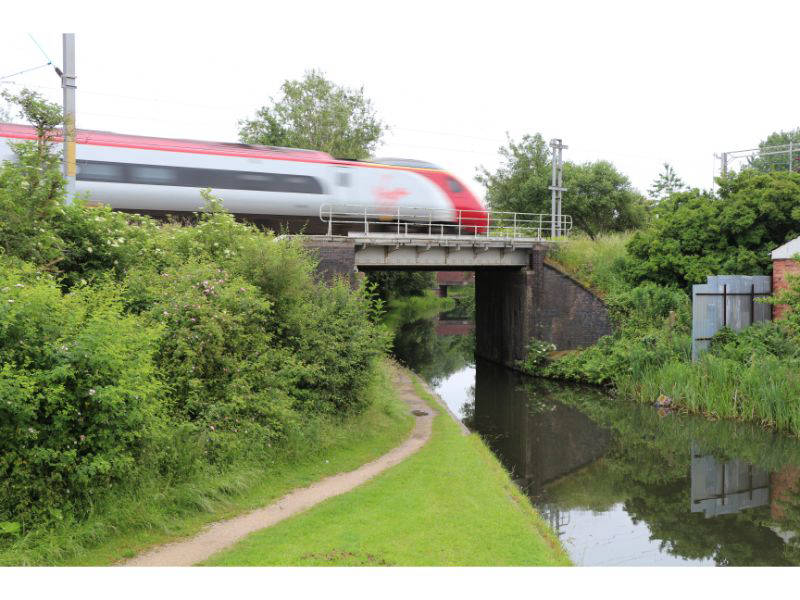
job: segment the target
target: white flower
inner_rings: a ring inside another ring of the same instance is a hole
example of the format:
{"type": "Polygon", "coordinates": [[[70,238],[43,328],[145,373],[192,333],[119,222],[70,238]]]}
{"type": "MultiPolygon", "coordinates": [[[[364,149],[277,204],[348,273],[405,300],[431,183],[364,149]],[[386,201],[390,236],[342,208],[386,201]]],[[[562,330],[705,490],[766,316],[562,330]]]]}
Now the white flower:
{"type": "Polygon", "coordinates": [[[9,299],[8,302],[9,303],[14,303],[14,300],[13,299],[9,299]]]}
{"type": "Polygon", "coordinates": [[[96,391],[94,388],[90,388],[88,392],[90,396],[91,396],[95,395],[96,391]]]}
{"type": "Polygon", "coordinates": [[[92,253],[93,251],[92,247],[87,247],[87,252],[92,253]]]}
{"type": "Polygon", "coordinates": [[[24,285],[20,283],[15,284],[15,287],[19,287],[20,288],[24,287],[24,285]]]}

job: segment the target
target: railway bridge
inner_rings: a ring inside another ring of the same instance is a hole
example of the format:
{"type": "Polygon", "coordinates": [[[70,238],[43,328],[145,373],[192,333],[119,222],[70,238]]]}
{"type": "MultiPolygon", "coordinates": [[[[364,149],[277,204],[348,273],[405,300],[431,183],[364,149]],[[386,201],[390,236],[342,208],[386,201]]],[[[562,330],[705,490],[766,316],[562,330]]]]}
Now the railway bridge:
{"type": "Polygon", "coordinates": [[[611,333],[611,323],[605,306],[597,296],[559,269],[547,256],[554,246],[563,241],[571,228],[569,216],[562,216],[554,227],[549,215],[534,215],[515,213],[489,213],[489,226],[479,228],[458,224],[468,220],[460,215],[448,223],[438,222],[432,217],[426,222],[417,214],[412,221],[399,214],[390,221],[383,215],[355,212],[344,214],[320,214],[330,234],[305,237],[307,245],[319,253],[319,268],[321,277],[347,276],[354,282],[357,273],[373,270],[475,271],[476,288],[476,355],[512,368],[525,356],[529,341],[533,338],[553,343],[559,351],[592,345],[599,337],[611,333]],[[348,232],[334,235],[337,227],[348,232]]]}

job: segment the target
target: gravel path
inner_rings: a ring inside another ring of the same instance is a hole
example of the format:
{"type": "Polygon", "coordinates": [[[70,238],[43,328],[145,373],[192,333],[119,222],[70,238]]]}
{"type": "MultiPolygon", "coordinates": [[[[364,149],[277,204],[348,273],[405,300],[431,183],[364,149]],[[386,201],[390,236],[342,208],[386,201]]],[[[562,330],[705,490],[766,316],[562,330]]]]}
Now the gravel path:
{"type": "Polygon", "coordinates": [[[400,397],[416,416],[416,423],[410,436],[404,442],[387,453],[355,470],[327,477],[307,487],[295,490],[269,505],[232,519],[211,524],[195,536],[184,540],[156,547],[147,552],[122,563],[123,566],[189,566],[205,560],[222,550],[231,546],[251,533],[270,526],[306,510],[327,499],[347,492],[407,458],[422,447],[430,438],[433,418],[436,413],[416,394],[408,376],[398,370],[393,378],[400,397]]]}

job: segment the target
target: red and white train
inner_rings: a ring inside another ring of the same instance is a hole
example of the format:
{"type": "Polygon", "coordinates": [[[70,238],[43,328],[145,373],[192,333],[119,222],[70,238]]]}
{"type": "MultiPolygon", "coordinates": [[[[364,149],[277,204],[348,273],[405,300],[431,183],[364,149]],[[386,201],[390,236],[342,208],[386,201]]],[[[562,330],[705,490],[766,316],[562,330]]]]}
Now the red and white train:
{"type": "MultiPolygon", "coordinates": [[[[299,224],[310,234],[321,228],[320,207],[326,205],[353,212],[366,209],[370,214],[390,219],[399,212],[405,218],[414,214],[421,220],[428,220],[432,210],[438,222],[456,222],[482,229],[488,222],[488,213],[474,195],[457,178],[432,164],[414,160],[392,159],[369,161],[339,160],[324,152],[243,144],[149,137],[79,129],[77,133],[77,162],[76,193],[88,193],[89,201],[107,204],[117,210],[157,215],[194,213],[203,205],[199,190],[210,187],[222,200],[227,210],[237,216],[274,225],[299,224]]],[[[29,125],[0,124],[0,161],[15,158],[7,142],[35,139],[35,129],[29,125]]]]}

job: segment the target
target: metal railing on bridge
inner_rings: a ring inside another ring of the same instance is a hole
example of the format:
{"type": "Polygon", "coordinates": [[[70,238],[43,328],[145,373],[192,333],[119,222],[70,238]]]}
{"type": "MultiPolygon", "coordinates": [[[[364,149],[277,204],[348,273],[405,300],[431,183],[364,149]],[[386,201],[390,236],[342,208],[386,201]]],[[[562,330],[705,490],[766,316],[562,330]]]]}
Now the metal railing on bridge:
{"type": "Polygon", "coordinates": [[[343,226],[348,232],[393,234],[399,236],[415,236],[497,239],[513,239],[542,240],[567,236],[572,228],[572,216],[564,215],[554,218],[549,214],[520,213],[485,210],[434,209],[417,207],[405,207],[390,211],[351,205],[323,204],[319,211],[320,219],[327,224],[328,235],[333,236],[335,226],[343,226]]]}

